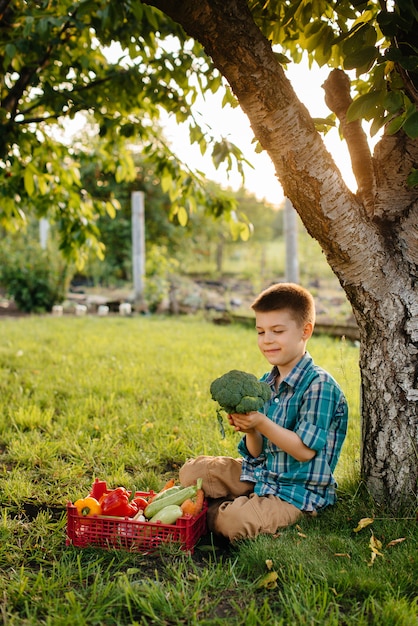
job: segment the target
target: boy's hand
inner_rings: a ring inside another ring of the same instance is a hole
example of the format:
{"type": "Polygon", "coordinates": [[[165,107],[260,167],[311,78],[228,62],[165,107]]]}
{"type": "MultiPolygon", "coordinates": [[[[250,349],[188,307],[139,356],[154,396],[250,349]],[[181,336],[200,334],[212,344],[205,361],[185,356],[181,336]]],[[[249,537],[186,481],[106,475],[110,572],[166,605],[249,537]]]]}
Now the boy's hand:
{"type": "Polygon", "coordinates": [[[254,411],[249,413],[243,414],[239,414],[237,413],[228,415],[228,419],[230,424],[236,431],[240,431],[245,433],[249,433],[254,432],[257,428],[257,426],[260,422],[265,416],[258,412],[254,411]]]}

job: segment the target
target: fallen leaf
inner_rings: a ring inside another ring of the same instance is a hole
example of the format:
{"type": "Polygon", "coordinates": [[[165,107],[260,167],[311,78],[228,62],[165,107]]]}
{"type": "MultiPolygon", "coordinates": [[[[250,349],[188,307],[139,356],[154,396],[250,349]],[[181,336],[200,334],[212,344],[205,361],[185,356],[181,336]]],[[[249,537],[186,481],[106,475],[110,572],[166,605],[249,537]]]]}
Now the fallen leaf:
{"type": "Polygon", "coordinates": [[[267,574],[261,579],[260,579],[256,585],[256,588],[261,588],[272,589],[276,587],[277,587],[277,580],[278,576],[277,572],[273,571],[267,574]]]}
{"type": "Polygon", "coordinates": [[[353,529],[354,532],[358,532],[361,530],[374,522],[374,519],[372,518],[362,518],[358,523],[357,527],[353,529]]]}
{"type": "Polygon", "coordinates": [[[386,547],[391,547],[400,543],[406,540],[405,536],[404,538],[400,538],[393,540],[388,543],[386,547]]]}
{"type": "Polygon", "coordinates": [[[270,559],[266,559],[266,561],[265,562],[268,569],[269,570],[271,570],[273,566],[273,561],[270,559]]]}
{"type": "Polygon", "coordinates": [[[372,532],[369,544],[370,549],[376,554],[382,556],[384,555],[379,551],[382,549],[382,542],[374,536],[372,532]]]}
{"type": "Polygon", "coordinates": [[[367,563],[370,568],[373,565],[376,558],[376,556],[380,556],[384,557],[384,556],[380,551],[382,547],[382,542],[374,536],[373,532],[370,539],[369,546],[372,552],[370,561],[367,563]]]}
{"type": "Polygon", "coordinates": [[[335,553],[334,556],[339,557],[345,557],[351,559],[351,558],[350,554],[346,553],[335,553]]]}
{"type": "Polygon", "coordinates": [[[305,538],[307,538],[307,535],[301,532],[296,533],[298,534],[298,536],[305,538]]]}

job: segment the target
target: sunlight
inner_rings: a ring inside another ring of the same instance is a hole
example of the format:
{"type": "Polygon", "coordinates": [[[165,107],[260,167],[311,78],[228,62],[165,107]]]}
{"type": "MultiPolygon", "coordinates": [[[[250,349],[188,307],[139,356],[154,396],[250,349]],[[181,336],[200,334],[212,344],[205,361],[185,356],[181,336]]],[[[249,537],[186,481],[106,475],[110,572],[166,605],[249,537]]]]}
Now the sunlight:
{"type": "MultiPolygon", "coordinates": [[[[212,132],[226,137],[240,148],[253,167],[244,166],[245,176],[244,186],[261,200],[265,200],[275,206],[281,205],[284,200],[283,190],[275,174],[273,163],[266,152],[256,153],[253,133],[248,119],[240,108],[233,109],[228,106],[222,110],[220,94],[206,94],[205,100],[201,99],[194,105],[203,123],[210,127],[212,132]]],[[[237,190],[242,186],[241,176],[237,173],[227,173],[225,167],[215,168],[209,155],[202,156],[198,147],[189,145],[187,124],[178,125],[173,116],[169,117],[165,114],[162,118],[167,137],[172,144],[173,150],[187,163],[204,172],[208,178],[217,182],[226,188],[237,190]]],[[[308,68],[306,63],[290,65],[286,72],[297,95],[313,117],[327,117],[330,113],[324,101],[324,92],[321,86],[329,74],[330,68],[308,68]]],[[[357,185],[352,171],[348,150],[345,143],[340,138],[336,127],[325,135],[324,142],[340,170],[347,185],[352,191],[356,191],[357,185]]]]}

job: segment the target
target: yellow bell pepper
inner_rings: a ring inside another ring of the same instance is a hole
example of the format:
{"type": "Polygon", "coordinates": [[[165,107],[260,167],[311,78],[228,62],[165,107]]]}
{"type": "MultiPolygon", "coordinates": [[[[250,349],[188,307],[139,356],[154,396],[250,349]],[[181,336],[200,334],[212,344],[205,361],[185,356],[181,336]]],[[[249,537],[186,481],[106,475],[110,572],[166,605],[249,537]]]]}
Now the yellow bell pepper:
{"type": "Polygon", "coordinates": [[[77,509],[79,515],[87,516],[96,515],[101,515],[102,511],[100,503],[92,496],[89,496],[82,499],[77,500],[74,504],[77,509]]]}

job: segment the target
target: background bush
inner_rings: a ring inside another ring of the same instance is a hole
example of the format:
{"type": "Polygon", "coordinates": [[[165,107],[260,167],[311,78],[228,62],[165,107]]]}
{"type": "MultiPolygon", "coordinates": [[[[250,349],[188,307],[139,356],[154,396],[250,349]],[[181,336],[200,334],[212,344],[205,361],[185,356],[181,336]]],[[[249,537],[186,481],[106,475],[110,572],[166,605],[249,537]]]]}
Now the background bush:
{"type": "Polygon", "coordinates": [[[65,298],[68,285],[68,279],[69,273],[67,264],[63,261],[58,252],[44,249],[33,238],[28,236],[23,238],[12,237],[4,243],[0,252],[0,283],[3,287],[7,296],[13,298],[19,310],[29,313],[51,312],[53,306],[62,302],[65,298]]]}

